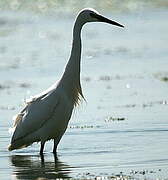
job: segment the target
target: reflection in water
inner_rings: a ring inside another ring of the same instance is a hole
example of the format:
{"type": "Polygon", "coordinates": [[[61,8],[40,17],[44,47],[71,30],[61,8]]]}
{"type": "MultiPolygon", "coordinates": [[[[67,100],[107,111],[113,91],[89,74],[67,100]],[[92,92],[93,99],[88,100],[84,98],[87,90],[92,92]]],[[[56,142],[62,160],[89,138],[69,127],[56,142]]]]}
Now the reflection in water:
{"type": "Polygon", "coordinates": [[[59,161],[57,157],[54,157],[55,161],[53,162],[49,161],[45,161],[44,157],[28,155],[12,155],[10,159],[13,167],[14,166],[15,167],[13,171],[13,175],[18,179],[28,179],[45,178],[49,179],[64,178],[70,178],[69,174],[70,172],[70,167],[67,165],[59,161]]]}

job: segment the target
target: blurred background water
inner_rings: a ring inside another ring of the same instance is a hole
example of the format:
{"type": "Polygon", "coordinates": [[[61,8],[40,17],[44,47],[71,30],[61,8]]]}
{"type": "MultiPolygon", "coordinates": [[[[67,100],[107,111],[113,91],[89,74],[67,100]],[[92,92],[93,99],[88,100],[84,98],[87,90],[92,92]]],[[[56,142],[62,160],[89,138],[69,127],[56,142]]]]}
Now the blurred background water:
{"type": "Polygon", "coordinates": [[[0,2],[0,6],[1,10],[5,10],[30,11],[37,13],[52,13],[54,12],[58,14],[62,13],[64,13],[62,14],[75,12],[82,8],[88,7],[92,7],[97,9],[101,9],[104,11],[122,12],[137,11],[140,9],[149,8],[167,8],[168,6],[168,2],[164,0],[154,0],[156,1],[148,0],[140,0],[142,1],[134,0],[122,0],[124,1],[118,0],[108,0],[104,1],[98,0],[87,0],[83,1],[71,0],[39,0],[35,1],[31,0],[28,1],[24,0],[1,0],[0,2]]]}
{"type": "Polygon", "coordinates": [[[152,179],[156,178],[167,179],[168,162],[167,155],[168,143],[167,139],[168,135],[168,61],[167,57],[168,47],[168,25],[167,21],[168,15],[168,2],[164,0],[146,1],[126,0],[122,1],[112,0],[101,1],[97,0],[78,1],[74,0],[48,0],[30,1],[22,0],[0,0],[0,115],[0,179],[35,179],[41,177],[51,179],[60,178],[95,178],[96,176],[107,177],[126,174],[135,178],[145,178],[152,179]],[[7,147],[10,141],[11,135],[8,130],[13,124],[12,116],[16,114],[23,106],[25,99],[38,93],[47,88],[53,83],[60,78],[70,53],[72,34],[72,29],[75,17],[80,9],[91,6],[104,15],[125,25],[125,30],[100,23],[87,24],[83,29],[82,38],[83,47],[82,58],[82,69],[81,76],[84,95],[87,101],[82,103],[74,112],[68,128],[58,148],[58,160],[54,159],[51,152],[53,143],[48,141],[45,151],[44,160],[39,157],[39,144],[34,144],[28,148],[12,152],[7,152],[7,147]]]}

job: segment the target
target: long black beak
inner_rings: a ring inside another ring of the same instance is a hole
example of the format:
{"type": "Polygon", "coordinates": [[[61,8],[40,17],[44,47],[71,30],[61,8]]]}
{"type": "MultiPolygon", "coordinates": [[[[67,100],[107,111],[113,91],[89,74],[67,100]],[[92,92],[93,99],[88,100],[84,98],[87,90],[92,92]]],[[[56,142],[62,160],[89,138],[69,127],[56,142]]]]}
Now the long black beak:
{"type": "Polygon", "coordinates": [[[124,27],[124,26],[116,22],[104,17],[104,16],[96,14],[92,14],[90,15],[98,20],[98,21],[107,23],[121,27],[125,28],[124,27]]]}

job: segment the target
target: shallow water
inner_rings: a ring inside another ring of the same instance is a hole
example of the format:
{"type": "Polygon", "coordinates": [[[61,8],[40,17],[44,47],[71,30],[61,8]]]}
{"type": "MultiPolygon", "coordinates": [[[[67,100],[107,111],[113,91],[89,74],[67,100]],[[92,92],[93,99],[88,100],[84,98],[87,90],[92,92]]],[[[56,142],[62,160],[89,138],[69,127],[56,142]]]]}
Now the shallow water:
{"type": "Polygon", "coordinates": [[[96,176],[110,176],[120,174],[120,173],[137,178],[168,178],[168,162],[167,153],[168,143],[167,139],[168,133],[168,125],[167,121],[168,115],[168,83],[167,81],[168,73],[167,69],[168,65],[167,56],[168,48],[167,43],[168,37],[167,10],[161,9],[153,9],[149,11],[133,12],[123,14],[105,14],[126,25],[125,30],[103,24],[90,24],[84,27],[82,35],[83,39],[82,72],[81,76],[82,82],[83,92],[87,101],[82,103],[74,112],[66,133],[63,137],[58,149],[58,159],[54,159],[52,152],[52,141],[48,142],[45,148],[44,160],[39,155],[39,144],[34,144],[28,148],[11,152],[6,151],[10,140],[11,135],[7,131],[12,125],[12,116],[20,110],[26,98],[38,93],[47,88],[60,77],[69,55],[71,43],[71,31],[74,17],[61,18],[20,12],[14,12],[2,11],[0,18],[0,97],[1,101],[0,106],[0,120],[1,124],[0,129],[0,179],[34,179],[40,177],[45,177],[49,179],[75,177],[84,177],[93,178],[96,176]]]}

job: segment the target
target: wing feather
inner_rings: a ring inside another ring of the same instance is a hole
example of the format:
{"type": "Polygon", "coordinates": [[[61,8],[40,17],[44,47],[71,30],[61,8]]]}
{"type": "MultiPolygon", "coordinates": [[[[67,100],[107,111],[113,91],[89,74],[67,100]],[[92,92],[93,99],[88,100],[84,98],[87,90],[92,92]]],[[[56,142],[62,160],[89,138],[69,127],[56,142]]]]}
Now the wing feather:
{"type": "Polygon", "coordinates": [[[27,104],[25,108],[19,113],[15,119],[15,124],[14,124],[16,127],[12,138],[12,142],[13,142],[26,136],[32,133],[42,127],[45,122],[52,116],[55,109],[59,102],[59,97],[56,91],[51,91],[47,93],[46,93],[35,99],[35,98],[27,104]]]}

